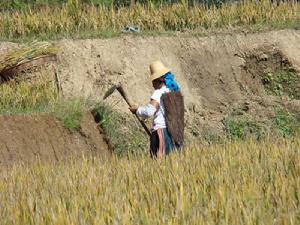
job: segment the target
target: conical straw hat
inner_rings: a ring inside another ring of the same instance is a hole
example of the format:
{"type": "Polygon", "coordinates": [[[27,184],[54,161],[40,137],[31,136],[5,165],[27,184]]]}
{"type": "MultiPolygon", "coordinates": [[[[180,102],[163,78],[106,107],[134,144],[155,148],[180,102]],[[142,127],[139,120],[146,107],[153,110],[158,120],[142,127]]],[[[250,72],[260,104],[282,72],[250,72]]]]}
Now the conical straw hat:
{"type": "Polygon", "coordinates": [[[170,69],[164,66],[164,64],[160,61],[156,61],[150,64],[150,80],[152,81],[164,75],[169,72],[170,72],[170,69]]]}

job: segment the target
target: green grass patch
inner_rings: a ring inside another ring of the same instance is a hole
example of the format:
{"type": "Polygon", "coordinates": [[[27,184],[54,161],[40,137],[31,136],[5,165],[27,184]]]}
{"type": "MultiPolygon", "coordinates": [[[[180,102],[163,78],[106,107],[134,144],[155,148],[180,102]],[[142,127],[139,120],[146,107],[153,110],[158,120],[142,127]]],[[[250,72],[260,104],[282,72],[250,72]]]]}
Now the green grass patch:
{"type": "Polygon", "coordinates": [[[113,110],[110,106],[103,104],[97,104],[94,108],[93,113],[97,122],[100,124],[105,133],[107,137],[111,143],[115,153],[119,155],[125,155],[129,153],[139,154],[145,152],[148,145],[148,137],[146,133],[139,127],[139,124],[134,117],[123,113],[119,113],[113,110]]]}
{"type": "Polygon", "coordinates": [[[286,138],[290,138],[295,136],[299,136],[300,134],[300,113],[296,114],[297,113],[292,113],[287,110],[282,108],[277,110],[274,118],[273,119],[273,126],[276,131],[282,136],[286,138]]]}
{"type": "Polygon", "coordinates": [[[64,126],[72,132],[79,131],[80,129],[80,123],[86,109],[87,104],[84,100],[78,99],[70,99],[68,100],[61,100],[56,102],[53,106],[50,112],[54,114],[57,118],[63,122],[64,126]]]}
{"type": "Polygon", "coordinates": [[[254,138],[257,140],[263,140],[267,138],[269,140],[280,138],[295,138],[299,137],[300,133],[300,112],[292,112],[287,109],[283,107],[278,105],[274,110],[275,116],[270,118],[266,118],[261,121],[257,121],[254,117],[250,115],[244,114],[237,115],[235,111],[227,116],[223,121],[227,138],[235,140],[241,139],[244,140],[248,138],[254,138]]]}
{"type": "Polygon", "coordinates": [[[270,72],[266,74],[262,77],[262,81],[264,86],[269,94],[275,95],[278,96],[284,96],[284,95],[288,96],[292,99],[300,99],[300,89],[298,83],[299,85],[299,77],[296,71],[292,68],[282,68],[284,69],[279,69],[273,72],[270,72]]]}
{"type": "Polygon", "coordinates": [[[265,137],[266,135],[265,127],[261,124],[249,118],[241,117],[228,117],[224,119],[223,123],[225,127],[225,131],[228,138],[231,139],[237,140],[238,139],[245,139],[250,137],[254,137],[256,139],[261,139],[265,137]]]}

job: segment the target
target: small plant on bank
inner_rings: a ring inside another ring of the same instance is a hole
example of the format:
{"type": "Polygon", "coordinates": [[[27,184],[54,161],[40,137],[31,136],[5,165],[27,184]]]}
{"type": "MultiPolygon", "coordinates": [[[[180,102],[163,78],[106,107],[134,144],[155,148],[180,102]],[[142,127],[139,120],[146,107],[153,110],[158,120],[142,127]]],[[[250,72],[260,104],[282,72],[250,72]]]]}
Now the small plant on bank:
{"type": "Polygon", "coordinates": [[[273,119],[273,126],[277,132],[279,132],[280,135],[286,138],[290,138],[295,136],[299,136],[300,134],[300,115],[299,113],[297,114],[292,113],[285,109],[278,109],[276,112],[275,116],[273,119]]]}
{"type": "Polygon", "coordinates": [[[60,120],[62,121],[65,127],[66,128],[72,132],[79,131],[80,129],[80,123],[84,113],[86,104],[84,100],[78,99],[73,99],[71,100],[61,100],[55,103],[52,110],[54,115],[60,120]]]}
{"type": "Polygon", "coordinates": [[[224,119],[223,123],[225,127],[225,131],[229,139],[233,139],[235,140],[240,139],[244,139],[248,137],[254,137],[255,139],[259,139],[264,138],[266,134],[265,127],[257,122],[249,119],[247,118],[240,118],[228,117],[224,119]]]}
{"type": "Polygon", "coordinates": [[[274,72],[270,72],[266,74],[262,77],[262,81],[268,93],[274,95],[281,96],[285,95],[290,97],[292,99],[300,99],[300,90],[298,85],[299,83],[299,78],[296,72],[293,68],[289,68],[285,69],[279,69],[274,72]]]}

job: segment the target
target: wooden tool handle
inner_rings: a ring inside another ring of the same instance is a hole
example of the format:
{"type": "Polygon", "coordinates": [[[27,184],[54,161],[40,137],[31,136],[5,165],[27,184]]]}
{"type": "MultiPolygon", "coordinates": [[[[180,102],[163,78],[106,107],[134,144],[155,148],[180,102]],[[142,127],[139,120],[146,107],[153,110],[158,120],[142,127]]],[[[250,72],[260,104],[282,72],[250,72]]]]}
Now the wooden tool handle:
{"type": "Polygon", "coordinates": [[[151,136],[151,132],[150,131],[144,122],[135,114],[136,117],[144,129],[145,131],[149,136],[150,138],[151,136]]]}
{"type": "Polygon", "coordinates": [[[129,106],[130,107],[133,105],[129,99],[125,91],[124,90],[122,85],[121,85],[117,88],[119,92],[129,106]]]}
{"type": "MultiPolygon", "coordinates": [[[[122,86],[121,84],[117,89],[128,105],[130,107],[134,106],[133,105],[129,99],[127,95],[122,86]]],[[[136,117],[148,135],[151,136],[151,132],[150,131],[144,122],[145,121],[143,121],[135,114],[136,117]]]]}

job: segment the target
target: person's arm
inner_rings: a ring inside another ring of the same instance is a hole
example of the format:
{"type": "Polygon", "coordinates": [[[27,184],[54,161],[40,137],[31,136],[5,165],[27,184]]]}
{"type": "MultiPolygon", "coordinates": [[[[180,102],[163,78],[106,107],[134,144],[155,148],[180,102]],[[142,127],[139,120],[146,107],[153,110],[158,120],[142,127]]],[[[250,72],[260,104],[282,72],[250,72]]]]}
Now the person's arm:
{"type": "Polygon", "coordinates": [[[129,110],[134,114],[136,114],[141,117],[146,118],[152,117],[159,108],[159,104],[156,100],[152,99],[151,99],[150,103],[144,106],[138,106],[140,107],[134,106],[130,107],[129,110]]]}

